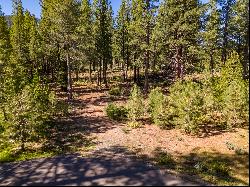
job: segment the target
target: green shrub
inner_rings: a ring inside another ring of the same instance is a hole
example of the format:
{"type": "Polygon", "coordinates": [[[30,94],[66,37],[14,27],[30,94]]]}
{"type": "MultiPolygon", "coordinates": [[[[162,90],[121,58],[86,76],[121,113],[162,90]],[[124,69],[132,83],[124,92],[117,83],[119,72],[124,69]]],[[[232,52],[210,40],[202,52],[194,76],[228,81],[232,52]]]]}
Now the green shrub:
{"type": "Polygon", "coordinates": [[[164,120],[162,120],[162,118],[165,108],[165,98],[160,88],[158,87],[152,90],[151,91],[149,95],[149,104],[148,111],[153,122],[157,125],[164,125],[164,120]]]}
{"type": "Polygon", "coordinates": [[[235,153],[238,155],[244,155],[248,154],[248,152],[244,150],[243,149],[238,147],[238,148],[235,149],[235,153]]]}
{"type": "Polygon", "coordinates": [[[207,160],[209,161],[203,161],[198,163],[200,164],[196,164],[195,168],[200,172],[205,172],[211,175],[216,176],[229,176],[230,170],[230,168],[229,168],[227,163],[221,161],[213,160],[207,160]],[[197,167],[198,166],[200,167],[197,167]]]}
{"type": "Polygon", "coordinates": [[[137,85],[134,85],[131,91],[131,93],[128,101],[126,106],[128,110],[128,117],[133,121],[135,121],[142,117],[144,114],[144,107],[143,95],[142,95],[140,90],[137,85]]]}
{"type": "Polygon", "coordinates": [[[167,111],[165,118],[168,122],[174,126],[178,126],[182,128],[187,132],[197,132],[199,128],[199,125],[203,124],[203,123],[205,116],[203,108],[204,102],[202,88],[200,83],[198,83],[191,81],[179,81],[174,84],[170,89],[170,94],[168,98],[168,103],[169,103],[167,111]]]}
{"type": "Polygon", "coordinates": [[[114,105],[116,104],[111,103],[110,105],[109,103],[106,109],[106,113],[109,118],[115,120],[119,121],[124,119],[128,117],[127,116],[128,113],[126,108],[122,106],[121,107],[114,105]]]}
{"type": "Polygon", "coordinates": [[[13,155],[12,152],[13,152],[12,147],[8,147],[4,149],[1,149],[0,154],[0,163],[3,162],[9,162],[14,161],[13,155]]]}
{"type": "Polygon", "coordinates": [[[24,149],[26,142],[34,141],[36,139],[40,137],[40,132],[46,123],[51,120],[53,116],[56,112],[56,103],[55,97],[53,93],[49,91],[48,86],[40,84],[38,80],[34,79],[32,83],[24,87],[21,91],[10,97],[9,97],[7,102],[5,106],[6,114],[6,120],[4,120],[3,125],[5,130],[3,135],[16,142],[21,144],[21,148],[24,149]]]}
{"type": "Polygon", "coordinates": [[[109,95],[116,96],[120,96],[121,95],[121,91],[120,87],[113,87],[109,90],[108,94],[109,92],[109,95]]]}
{"type": "Polygon", "coordinates": [[[131,128],[135,128],[133,129],[137,128],[140,128],[142,125],[142,123],[138,121],[131,121],[127,123],[127,126],[131,128]]]}
{"type": "Polygon", "coordinates": [[[222,77],[218,84],[222,91],[221,92],[221,105],[222,111],[225,117],[224,121],[227,125],[228,129],[242,124],[248,124],[249,116],[249,86],[248,81],[244,80],[242,76],[243,69],[239,59],[239,57],[237,53],[233,52],[230,57],[221,71],[222,77]]]}
{"type": "Polygon", "coordinates": [[[242,70],[238,55],[236,53],[232,53],[225,66],[221,70],[221,75],[218,77],[212,77],[208,74],[203,74],[202,79],[195,79],[179,80],[172,85],[169,90],[170,92],[163,107],[163,112],[161,107],[162,97],[158,90],[154,90],[150,96],[150,108],[151,116],[155,121],[159,123],[157,120],[161,119],[160,123],[165,126],[176,126],[181,128],[188,132],[197,132],[202,128],[206,128],[208,125],[214,127],[229,128],[248,123],[249,109],[249,104],[248,106],[249,99],[248,86],[247,81],[243,80],[242,75],[242,70]],[[154,110],[152,110],[153,106],[159,106],[154,110]]]}
{"type": "Polygon", "coordinates": [[[156,163],[160,165],[164,165],[168,167],[169,168],[173,168],[177,165],[176,164],[175,160],[174,160],[172,155],[164,151],[158,150],[156,150],[155,153],[155,155],[154,155],[156,163]]]}

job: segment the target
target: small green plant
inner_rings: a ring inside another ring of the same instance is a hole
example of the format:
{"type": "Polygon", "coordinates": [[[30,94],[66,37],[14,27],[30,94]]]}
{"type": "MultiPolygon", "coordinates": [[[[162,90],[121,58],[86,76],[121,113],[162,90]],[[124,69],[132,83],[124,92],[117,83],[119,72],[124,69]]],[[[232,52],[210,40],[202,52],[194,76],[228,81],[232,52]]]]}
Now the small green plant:
{"type": "Polygon", "coordinates": [[[137,128],[140,128],[142,125],[142,123],[138,121],[131,121],[127,123],[127,126],[131,128],[135,128],[133,129],[137,128]]]}
{"type": "Polygon", "coordinates": [[[135,121],[143,116],[144,112],[144,106],[143,95],[142,95],[140,90],[137,85],[134,85],[131,92],[127,105],[128,113],[128,117],[133,121],[135,121]]]}
{"type": "Polygon", "coordinates": [[[106,109],[106,113],[109,118],[115,120],[120,121],[127,118],[127,116],[128,112],[126,108],[122,106],[121,107],[114,105],[116,104],[111,103],[109,104],[108,105],[106,109]]]}
{"type": "Polygon", "coordinates": [[[160,88],[158,87],[157,87],[150,92],[149,97],[149,105],[148,109],[150,116],[152,120],[155,124],[160,126],[164,125],[164,121],[162,117],[164,115],[165,107],[165,98],[160,88]]]}
{"type": "Polygon", "coordinates": [[[185,132],[190,133],[194,133],[198,132],[200,125],[202,125],[206,114],[203,109],[204,103],[203,94],[200,83],[198,83],[190,81],[177,81],[170,89],[170,94],[167,99],[168,99],[168,106],[164,113],[166,113],[165,118],[166,121],[173,126],[178,126],[185,130],[185,132]]]}
{"type": "Polygon", "coordinates": [[[236,146],[232,143],[228,142],[225,142],[226,145],[229,150],[235,150],[236,146]]]}
{"type": "Polygon", "coordinates": [[[169,168],[173,168],[177,165],[176,164],[175,160],[174,160],[172,155],[166,152],[162,151],[156,151],[155,156],[155,162],[156,160],[157,164],[167,166],[169,168]]]}
{"type": "Polygon", "coordinates": [[[121,91],[120,87],[113,87],[109,90],[108,94],[109,92],[109,95],[114,96],[120,96],[121,95],[121,91]]]}
{"type": "Polygon", "coordinates": [[[197,170],[198,171],[203,173],[203,172],[211,175],[218,176],[229,176],[230,170],[230,169],[226,163],[221,161],[213,160],[207,160],[209,161],[204,161],[198,162],[195,166],[195,167],[197,170]]]}
{"type": "Polygon", "coordinates": [[[235,149],[235,153],[238,155],[244,155],[248,153],[241,148],[236,147],[238,148],[235,149]]]}
{"type": "Polygon", "coordinates": [[[122,131],[126,134],[128,134],[130,130],[126,127],[125,127],[121,129],[123,130],[122,131]]]}

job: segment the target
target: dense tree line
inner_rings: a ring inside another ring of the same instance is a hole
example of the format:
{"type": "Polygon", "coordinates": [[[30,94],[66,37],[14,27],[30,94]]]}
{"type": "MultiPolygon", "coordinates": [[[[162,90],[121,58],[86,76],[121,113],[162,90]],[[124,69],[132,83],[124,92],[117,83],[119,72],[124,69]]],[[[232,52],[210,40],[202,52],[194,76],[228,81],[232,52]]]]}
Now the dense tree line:
{"type": "MultiPolygon", "coordinates": [[[[91,3],[87,0],[80,1],[68,0],[63,2],[54,0],[41,0],[42,14],[39,22],[27,11],[23,12],[21,1],[13,1],[12,27],[7,29],[10,34],[4,34],[11,38],[11,48],[18,51],[14,57],[22,59],[27,69],[27,78],[31,80],[34,72],[38,71],[41,77],[60,83],[63,88],[69,92],[69,99],[72,98],[72,70],[77,76],[82,67],[89,67],[89,78],[92,82],[92,72],[98,71],[97,82],[99,86],[103,82],[107,87],[107,70],[115,65],[121,66],[124,82],[128,79],[128,70],[134,70],[134,81],[138,81],[139,71],[144,70],[144,90],[148,91],[148,76],[151,70],[159,70],[165,65],[173,65],[176,77],[181,78],[186,74],[204,69],[205,65],[209,64],[211,72],[226,62],[228,54],[234,50],[239,54],[244,68],[244,76],[248,77],[248,56],[249,52],[248,37],[248,13],[249,5],[247,0],[212,0],[204,4],[197,0],[190,0],[176,1],[166,0],[159,4],[158,0],[123,0],[117,15],[114,19],[110,0],[96,0],[91,3]]],[[[0,27],[7,27],[3,19],[0,27]]]]}
{"type": "MultiPolygon", "coordinates": [[[[185,75],[209,70],[212,76],[220,71],[222,66],[226,64],[230,55],[233,51],[237,52],[239,60],[243,68],[242,77],[249,78],[249,2],[245,0],[211,0],[205,4],[197,0],[164,0],[160,3],[156,0],[123,0],[116,17],[113,16],[113,11],[109,0],[82,0],[40,0],[42,10],[41,19],[37,20],[28,10],[24,11],[21,0],[13,0],[13,12],[11,16],[11,24],[10,28],[0,8],[0,107],[4,120],[10,123],[14,120],[16,125],[16,131],[27,124],[32,124],[34,120],[43,121],[38,116],[32,117],[31,113],[43,114],[44,118],[49,118],[44,106],[53,106],[53,101],[47,87],[48,83],[56,83],[61,86],[62,90],[67,91],[69,100],[73,99],[72,76],[72,71],[78,80],[78,73],[88,67],[90,82],[96,81],[97,85],[103,84],[108,87],[108,72],[116,68],[121,72],[124,81],[130,81],[129,72],[133,72],[133,81],[138,84],[140,77],[144,77],[144,90],[146,94],[149,89],[149,74],[161,72],[166,68],[171,69],[170,73],[177,79],[183,79],[185,75]],[[15,116],[10,108],[22,97],[27,100],[16,105],[15,116]],[[23,105],[30,106],[22,109],[23,105]]],[[[27,132],[22,132],[21,139],[23,144],[31,129],[27,126],[27,132]]]]}

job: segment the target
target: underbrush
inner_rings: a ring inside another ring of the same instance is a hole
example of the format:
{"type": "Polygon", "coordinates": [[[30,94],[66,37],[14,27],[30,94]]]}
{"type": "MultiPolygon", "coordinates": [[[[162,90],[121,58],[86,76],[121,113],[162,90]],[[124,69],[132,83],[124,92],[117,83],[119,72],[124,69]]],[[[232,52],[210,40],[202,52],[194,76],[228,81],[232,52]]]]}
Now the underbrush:
{"type": "Polygon", "coordinates": [[[120,96],[122,93],[122,89],[121,91],[120,87],[112,87],[108,92],[110,96],[120,96]]]}
{"type": "Polygon", "coordinates": [[[209,182],[210,184],[219,185],[233,186],[238,185],[248,185],[248,182],[245,180],[248,172],[248,164],[246,163],[243,164],[242,162],[246,162],[248,159],[248,155],[227,155],[216,153],[210,153],[206,152],[200,153],[191,153],[187,155],[180,156],[172,155],[168,152],[156,149],[154,153],[153,159],[156,164],[181,174],[187,174],[193,176],[199,177],[205,181],[209,182]]]}
{"type": "Polygon", "coordinates": [[[107,106],[106,111],[106,113],[109,118],[115,120],[119,121],[123,120],[127,118],[128,112],[126,108],[122,106],[118,106],[113,103],[111,103],[107,106]]]}
{"type": "Polygon", "coordinates": [[[230,129],[236,127],[244,126],[248,124],[249,108],[248,101],[249,103],[249,94],[248,81],[244,80],[241,74],[242,70],[240,62],[237,54],[232,54],[225,65],[221,70],[221,76],[212,76],[208,73],[203,74],[199,80],[198,78],[178,80],[169,88],[169,95],[167,96],[163,95],[160,88],[156,88],[150,91],[148,102],[149,102],[148,110],[150,117],[155,124],[165,128],[170,128],[175,127],[183,129],[188,133],[194,133],[198,134],[202,130],[208,131],[212,127],[218,129],[230,129]]]}

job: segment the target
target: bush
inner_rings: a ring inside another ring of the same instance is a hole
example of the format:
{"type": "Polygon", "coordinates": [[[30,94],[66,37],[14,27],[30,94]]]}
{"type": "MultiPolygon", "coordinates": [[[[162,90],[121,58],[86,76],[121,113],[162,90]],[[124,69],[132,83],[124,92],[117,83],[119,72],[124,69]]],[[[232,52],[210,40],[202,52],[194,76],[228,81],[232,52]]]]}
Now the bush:
{"type": "Polygon", "coordinates": [[[21,144],[21,148],[24,149],[26,141],[27,142],[33,141],[39,137],[41,131],[45,124],[52,119],[53,115],[55,115],[56,111],[56,102],[54,94],[50,92],[47,86],[39,83],[35,78],[32,83],[24,87],[21,91],[10,97],[9,97],[7,102],[5,106],[6,114],[6,120],[4,120],[3,125],[5,130],[3,134],[10,139],[14,140],[16,142],[21,144]]]}
{"type": "Polygon", "coordinates": [[[232,53],[230,57],[227,61],[225,66],[222,69],[222,78],[219,84],[223,91],[221,95],[222,107],[222,111],[225,117],[225,120],[227,124],[227,127],[231,128],[245,123],[246,124],[248,123],[249,115],[249,92],[248,81],[245,81],[242,76],[242,72],[243,72],[239,57],[236,53],[232,53]]]}
{"type": "Polygon", "coordinates": [[[162,116],[164,115],[165,105],[165,98],[160,88],[158,87],[152,90],[151,91],[149,95],[149,104],[148,111],[152,120],[156,125],[160,125],[160,126],[164,125],[164,120],[162,120],[162,116]]]}
{"type": "Polygon", "coordinates": [[[127,105],[128,113],[128,117],[133,121],[135,121],[142,117],[144,113],[144,106],[145,108],[143,101],[143,95],[142,95],[140,90],[137,85],[134,85],[131,91],[131,92],[127,105]]]}
{"type": "Polygon", "coordinates": [[[124,119],[128,117],[127,116],[128,113],[125,107],[121,106],[121,107],[115,105],[115,104],[112,103],[108,105],[106,109],[106,113],[109,118],[115,120],[119,121],[124,119]]]}
{"type": "Polygon", "coordinates": [[[194,166],[200,172],[205,172],[211,175],[216,176],[229,176],[230,170],[227,163],[221,161],[213,160],[207,160],[209,161],[204,161],[200,162],[194,166]]]}
{"type": "Polygon", "coordinates": [[[208,74],[203,74],[202,79],[195,79],[179,80],[172,85],[169,90],[170,94],[166,99],[165,104],[162,105],[163,101],[162,96],[158,89],[151,91],[149,102],[151,117],[156,123],[159,123],[163,126],[177,126],[183,129],[187,132],[192,132],[197,133],[202,128],[206,128],[207,126],[227,128],[235,127],[239,125],[248,123],[249,109],[248,100],[249,102],[248,84],[242,77],[242,68],[237,54],[233,53],[227,62],[227,66],[222,67],[220,77],[212,77],[208,74]]]}
{"type": "Polygon", "coordinates": [[[169,104],[167,109],[166,116],[163,118],[169,123],[174,126],[178,126],[182,128],[187,132],[197,132],[200,124],[203,124],[204,118],[205,116],[203,108],[204,103],[203,96],[202,88],[200,83],[198,83],[191,81],[177,81],[170,89],[170,94],[168,98],[168,100],[169,104]]]}
{"type": "Polygon", "coordinates": [[[157,149],[156,149],[154,153],[154,155],[156,163],[160,165],[164,165],[168,167],[168,168],[172,168],[172,169],[176,167],[176,163],[172,155],[164,151],[157,149]]]}
{"type": "Polygon", "coordinates": [[[109,95],[116,96],[120,96],[121,94],[121,89],[118,87],[113,87],[109,90],[108,94],[109,92],[109,95]]]}
{"type": "Polygon", "coordinates": [[[137,128],[140,128],[142,125],[142,123],[138,121],[131,121],[127,123],[127,126],[131,128],[135,128],[133,129],[137,128]]]}

